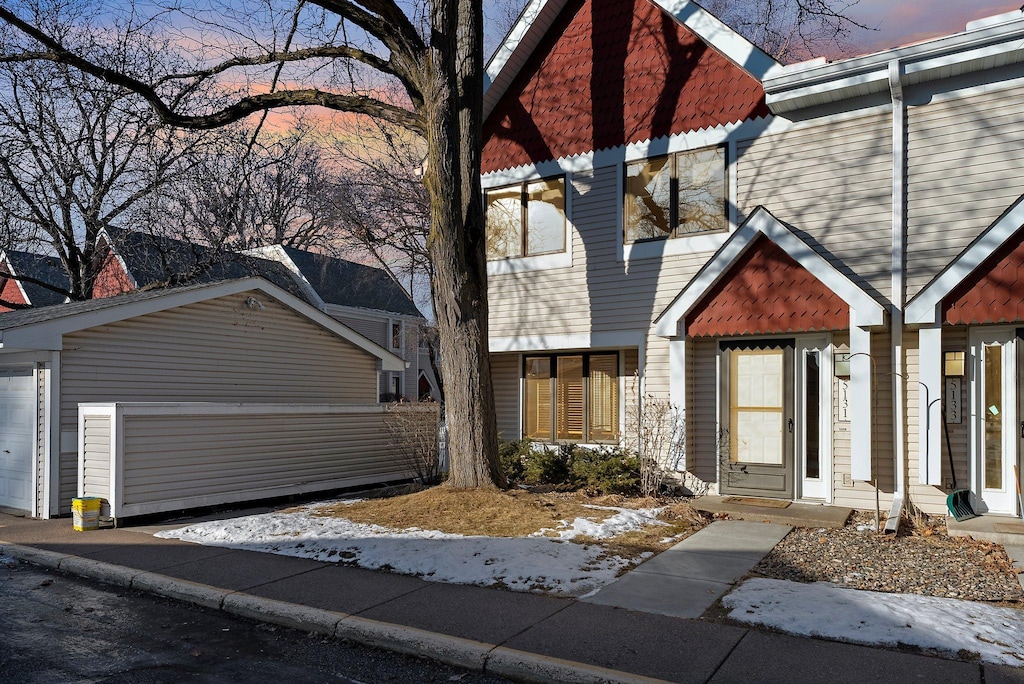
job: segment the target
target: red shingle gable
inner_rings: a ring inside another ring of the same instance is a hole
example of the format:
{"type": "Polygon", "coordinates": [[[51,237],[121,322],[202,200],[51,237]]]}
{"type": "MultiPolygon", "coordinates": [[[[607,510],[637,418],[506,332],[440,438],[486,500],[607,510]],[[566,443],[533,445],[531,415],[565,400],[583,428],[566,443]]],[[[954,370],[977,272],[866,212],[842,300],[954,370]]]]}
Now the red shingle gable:
{"type": "MultiPolygon", "coordinates": [[[[11,303],[18,304],[28,304],[18,284],[17,280],[7,277],[10,273],[5,270],[7,267],[0,267],[0,300],[11,303]]],[[[12,311],[12,308],[0,304],[0,312],[12,311]]]]}
{"type": "Polygon", "coordinates": [[[740,256],[725,275],[694,308],[686,319],[686,334],[693,337],[808,332],[849,328],[849,306],[837,295],[784,251],[768,239],[761,237],[740,256]]]}
{"type": "Polygon", "coordinates": [[[987,259],[943,300],[942,307],[944,322],[957,325],[1024,321],[1024,239],[1024,234],[1020,232],[1009,240],[987,259]]]}
{"type": "Polygon", "coordinates": [[[768,115],[761,84],[649,0],[570,0],[484,124],[483,173],[513,167],[768,115]]]}

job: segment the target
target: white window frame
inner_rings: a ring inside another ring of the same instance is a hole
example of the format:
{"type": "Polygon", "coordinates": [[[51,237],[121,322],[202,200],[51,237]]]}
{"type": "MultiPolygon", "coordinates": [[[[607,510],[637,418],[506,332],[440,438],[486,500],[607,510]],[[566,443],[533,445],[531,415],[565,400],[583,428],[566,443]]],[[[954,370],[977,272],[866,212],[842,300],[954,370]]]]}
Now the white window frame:
{"type": "Polygon", "coordinates": [[[393,350],[404,351],[405,347],[405,336],[406,332],[404,323],[401,319],[389,318],[388,323],[387,335],[388,349],[393,350]],[[395,325],[399,325],[399,341],[398,346],[394,346],[394,338],[393,329],[395,325]]]}
{"type": "Polygon", "coordinates": [[[532,174],[519,180],[511,181],[504,177],[494,177],[489,183],[486,178],[483,182],[483,189],[486,196],[486,191],[531,182],[562,177],[565,189],[564,204],[565,231],[564,240],[565,249],[560,252],[531,256],[521,256],[487,261],[487,272],[488,276],[511,274],[560,268],[571,268],[573,264],[572,251],[573,253],[572,237],[574,232],[572,222],[572,175],[566,172],[541,176],[532,174]]]}

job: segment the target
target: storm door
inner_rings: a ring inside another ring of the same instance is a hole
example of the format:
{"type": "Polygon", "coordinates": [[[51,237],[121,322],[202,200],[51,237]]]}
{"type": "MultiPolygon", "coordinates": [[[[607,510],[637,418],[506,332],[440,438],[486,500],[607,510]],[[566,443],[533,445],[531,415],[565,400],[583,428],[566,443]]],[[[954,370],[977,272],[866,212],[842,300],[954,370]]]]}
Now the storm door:
{"type": "Polygon", "coordinates": [[[971,334],[973,389],[973,409],[972,413],[973,435],[974,474],[972,480],[977,512],[1016,513],[1016,488],[1013,482],[1013,467],[1016,463],[1018,444],[1020,440],[1018,428],[1015,336],[1012,330],[998,329],[975,329],[971,334]]]}
{"type": "Polygon", "coordinates": [[[790,339],[767,340],[720,343],[721,355],[721,437],[719,441],[720,485],[723,494],[792,498],[794,477],[794,412],[793,407],[794,367],[794,341],[790,339]]]}

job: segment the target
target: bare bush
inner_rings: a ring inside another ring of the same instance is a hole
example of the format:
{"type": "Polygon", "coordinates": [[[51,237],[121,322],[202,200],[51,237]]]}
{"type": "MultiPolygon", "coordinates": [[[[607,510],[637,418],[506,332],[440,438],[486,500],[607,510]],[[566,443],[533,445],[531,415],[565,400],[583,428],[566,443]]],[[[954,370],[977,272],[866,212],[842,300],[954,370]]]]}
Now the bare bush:
{"type": "Polygon", "coordinates": [[[625,447],[637,454],[640,461],[640,487],[642,496],[654,496],[661,490],[667,475],[683,467],[686,431],[684,411],[670,401],[651,394],[643,394],[629,404],[627,411],[627,423],[632,429],[627,431],[625,447]]]}
{"type": "Polygon", "coordinates": [[[439,406],[431,403],[410,404],[399,402],[387,406],[384,422],[393,461],[413,473],[416,479],[424,484],[431,485],[439,483],[443,477],[439,456],[439,406]]]}

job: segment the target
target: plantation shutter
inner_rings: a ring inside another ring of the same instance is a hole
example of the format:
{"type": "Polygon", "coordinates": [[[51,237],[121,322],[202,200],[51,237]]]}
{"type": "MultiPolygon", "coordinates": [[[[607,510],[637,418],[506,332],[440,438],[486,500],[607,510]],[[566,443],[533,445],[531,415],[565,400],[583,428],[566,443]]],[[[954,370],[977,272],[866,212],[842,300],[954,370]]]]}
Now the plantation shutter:
{"type": "Polygon", "coordinates": [[[574,440],[582,440],[584,427],[583,392],[583,356],[564,356],[557,358],[557,439],[574,440]]]}
{"type": "Polygon", "coordinates": [[[552,430],[551,415],[552,411],[551,368],[550,358],[546,357],[526,357],[524,417],[524,435],[529,438],[549,440],[552,438],[552,430]]]}
{"type": "Polygon", "coordinates": [[[618,356],[614,355],[591,355],[589,361],[589,395],[590,441],[612,441],[618,436],[619,419],[618,364],[618,356]]]}

